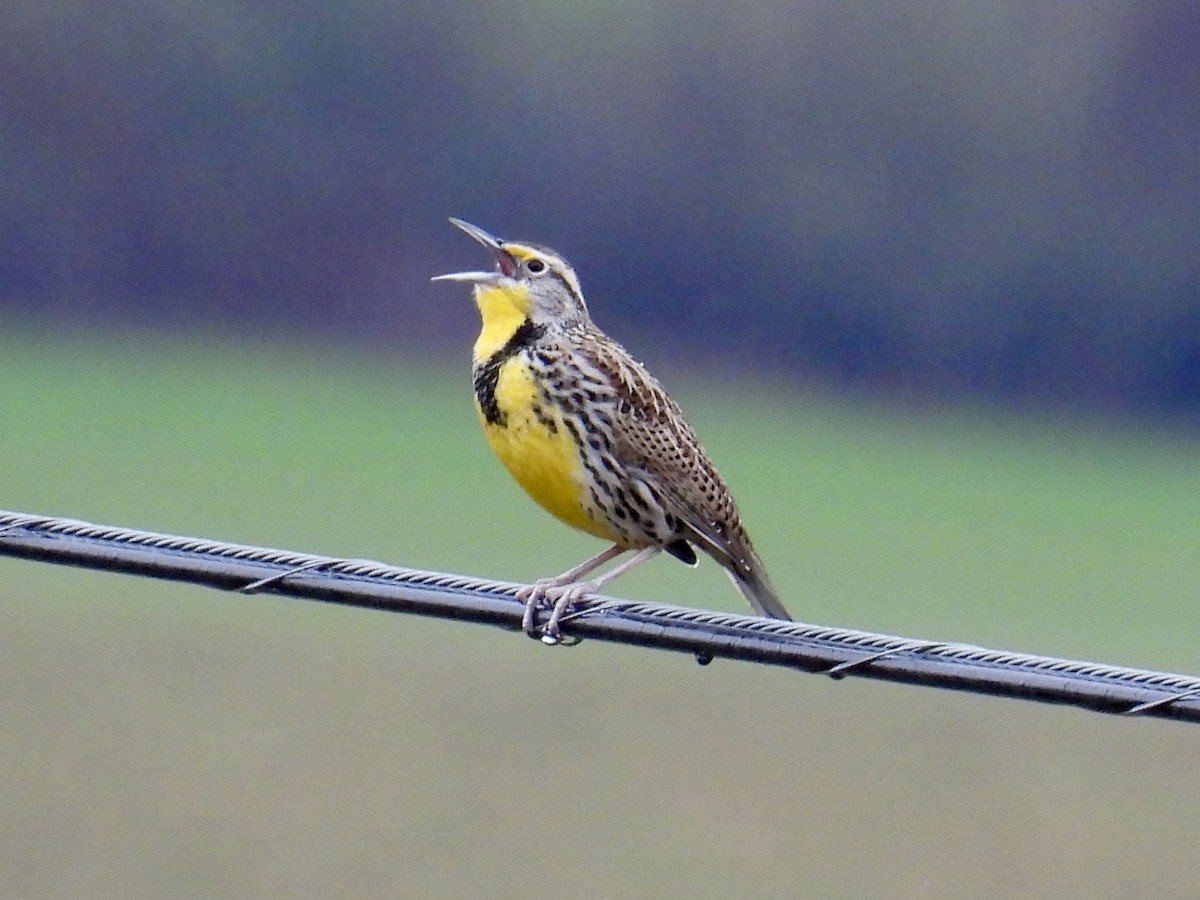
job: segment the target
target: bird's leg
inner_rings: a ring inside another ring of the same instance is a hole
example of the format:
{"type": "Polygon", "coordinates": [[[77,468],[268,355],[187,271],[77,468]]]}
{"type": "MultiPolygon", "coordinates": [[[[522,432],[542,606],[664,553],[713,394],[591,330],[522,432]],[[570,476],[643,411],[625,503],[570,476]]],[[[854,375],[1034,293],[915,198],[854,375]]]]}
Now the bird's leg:
{"type": "Polygon", "coordinates": [[[626,552],[627,548],[615,544],[602,552],[559,575],[551,578],[540,579],[527,586],[520,588],[516,593],[517,599],[525,603],[522,625],[524,631],[531,636],[536,635],[535,620],[536,612],[541,603],[549,597],[549,593],[552,589],[570,585],[597,568],[626,552]]]}
{"type": "MultiPolygon", "coordinates": [[[[654,557],[664,549],[660,544],[641,548],[636,554],[610,570],[588,581],[582,582],[575,580],[568,584],[552,587],[547,590],[545,596],[554,598],[554,605],[549,618],[541,633],[541,640],[545,643],[552,645],[560,643],[561,639],[559,628],[560,621],[572,604],[586,595],[594,593],[617,578],[644,562],[654,557]]],[[[530,621],[525,633],[532,635],[532,617],[527,606],[526,613],[530,621]]]]}
{"type": "Polygon", "coordinates": [[[600,553],[559,575],[549,578],[539,579],[530,585],[523,587],[517,591],[517,599],[526,599],[530,596],[544,592],[546,588],[558,587],[572,583],[630,549],[617,544],[615,544],[600,553]]]}

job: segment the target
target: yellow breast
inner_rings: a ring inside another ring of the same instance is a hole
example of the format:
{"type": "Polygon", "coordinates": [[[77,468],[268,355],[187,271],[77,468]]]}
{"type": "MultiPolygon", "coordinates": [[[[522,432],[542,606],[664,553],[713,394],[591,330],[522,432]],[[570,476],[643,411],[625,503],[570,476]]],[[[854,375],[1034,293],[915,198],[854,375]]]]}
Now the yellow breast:
{"type": "Polygon", "coordinates": [[[504,362],[498,373],[495,398],[503,419],[497,423],[488,422],[477,400],[476,406],[491,448],[516,481],[541,506],[566,524],[609,540],[617,539],[605,522],[596,520],[588,513],[585,505],[589,495],[589,479],[582,462],[579,450],[565,426],[560,413],[550,404],[538,402],[540,396],[531,368],[520,355],[504,362]]]}

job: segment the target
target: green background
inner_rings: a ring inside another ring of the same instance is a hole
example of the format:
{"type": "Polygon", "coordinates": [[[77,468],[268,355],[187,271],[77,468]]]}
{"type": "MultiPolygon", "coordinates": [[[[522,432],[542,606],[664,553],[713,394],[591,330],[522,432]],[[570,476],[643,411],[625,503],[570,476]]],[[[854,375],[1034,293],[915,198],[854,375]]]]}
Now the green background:
{"type": "MultiPolygon", "coordinates": [[[[791,610],[808,622],[1200,674],[1200,155],[1200,3],[1168,1],[639,3],[296,0],[287,4],[119,0],[3,0],[0,16],[0,507],[522,582],[561,571],[601,548],[535,509],[490,456],[470,408],[467,357],[477,318],[463,286],[429,285],[430,275],[486,266],[483,251],[445,222],[449,215],[560,250],[576,267],[597,322],[665,380],[714,455],[791,610]]],[[[1195,727],[731,663],[598,644],[560,651],[497,629],[215,591],[0,558],[0,899],[215,897],[1200,897],[1195,727]]],[[[744,612],[742,600],[710,561],[694,571],[662,558],[615,585],[617,594],[744,612]]]]}
{"type": "MultiPolygon", "coordinates": [[[[590,643],[567,651],[487,628],[203,589],[0,559],[0,878],[9,897],[728,896],[1194,896],[1200,881],[1192,840],[1200,821],[1191,789],[1200,774],[1194,727],[847,679],[838,683],[789,671],[590,643]]],[[[805,621],[1197,673],[1200,508],[1194,436],[1126,431],[1051,415],[1040,421],[989,411],[917,409],[745,383],[690,381],[661,372],[736,491],[749,527],[792,611],[805,621]]],[[[552,522],[510,483],[476,429],[465,366],[338,354],[307,345],[224,348],[200,335],[187,343],[126,335],[75,342],[28,332],[3,337],[3,504],[10,509],[520,581],[562,570],[600,546],[552,522]]],[[[661,559],[616,584],[618,594],[741,611],[741,600],[711,562],[694,571],[661,559]]]]}

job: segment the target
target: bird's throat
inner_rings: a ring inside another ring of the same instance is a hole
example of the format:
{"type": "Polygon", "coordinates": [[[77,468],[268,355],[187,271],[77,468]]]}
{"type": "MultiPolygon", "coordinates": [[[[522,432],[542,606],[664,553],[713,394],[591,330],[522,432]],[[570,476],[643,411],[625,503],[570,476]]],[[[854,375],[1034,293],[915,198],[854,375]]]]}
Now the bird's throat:
{"type": "Polygon", "coordinates": [[[474,346],[473,361],[476,366],[485,363],[509,344],[513,337],[528,321],[530,303],[527,289],[516,284],[502,285],[476,285],[475,300],[481,316],[482,328],[474,346]]]}

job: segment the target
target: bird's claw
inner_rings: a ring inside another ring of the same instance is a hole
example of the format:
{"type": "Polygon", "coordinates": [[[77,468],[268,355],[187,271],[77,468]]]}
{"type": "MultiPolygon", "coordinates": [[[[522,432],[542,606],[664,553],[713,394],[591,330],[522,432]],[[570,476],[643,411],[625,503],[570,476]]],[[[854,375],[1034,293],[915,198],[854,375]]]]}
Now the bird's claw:
{"type": "Polygon", "coordinates": [[[580,643],[580,638],[562,635],[559,626],[561,619],[575,601],[588,593],[587,585],[571,584],[564,585],[554,579],[542,579],[518,590],[515,596],[525,604],[522,619],[522,628],[529,637],[539,639],[548,646],[573,646],[580,643]],[[537,623],[538,613],[546,604],[551,606],[550,617],[543,627],[539,628],[537,623]]]}

